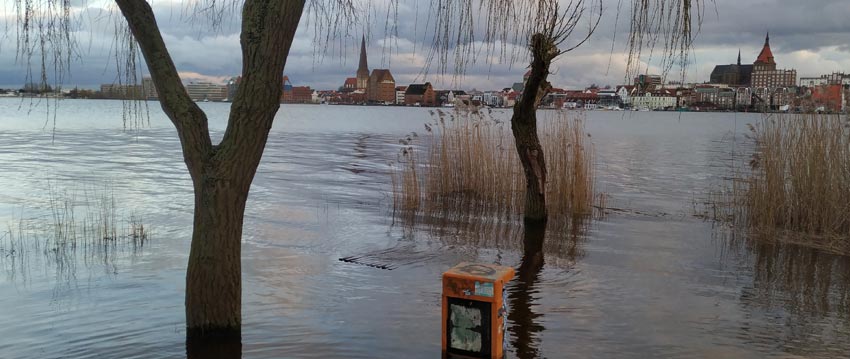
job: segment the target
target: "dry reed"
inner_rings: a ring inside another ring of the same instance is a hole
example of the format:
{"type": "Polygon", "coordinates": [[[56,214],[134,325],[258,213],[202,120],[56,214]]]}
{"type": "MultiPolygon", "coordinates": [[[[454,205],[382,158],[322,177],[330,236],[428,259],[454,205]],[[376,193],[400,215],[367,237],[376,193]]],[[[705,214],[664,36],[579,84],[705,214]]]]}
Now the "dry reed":
{"type": "MultiPolygon", "coordinates": [[[[413,144],[410,137],[402,141],[403,148],[398,162],[401,166],[392,172],[394,214],[408,219],[420,216],[427,218],[447,218],[490,222],[511,221],[518,219],[523,208],[525,192],[525,179],[515,147],[509,122],[497,119],[489,112],[461,109],[450,113],[439,110],[433,112],[434,120],[424,126],[427,133],[423,144],[413,144]]],[[[594,202],[602,199],[594,193],[593,150],[581,117],[568,117],[565,111],[546,112],[540,122],[539,131],[548,166],[547,203],[550,220],[559,223],[574,222],[593,215],[594,202]]]]}
{"type": "Polygon", "coordinates": [[[731,179],[725,191],[708,202],[714,203],[714,218],[730,222],[737,227],[752,230],[760,237],[775,238],[823,248],[837,252],[850,253],[850,132],[847,121],[836,115],[810,114],[799,114],[788,116],[768,117],[755,126],[750,125],[750,138],[754,145],[752,157],[748,164],[737,168],[738,174],[731,179]]]}

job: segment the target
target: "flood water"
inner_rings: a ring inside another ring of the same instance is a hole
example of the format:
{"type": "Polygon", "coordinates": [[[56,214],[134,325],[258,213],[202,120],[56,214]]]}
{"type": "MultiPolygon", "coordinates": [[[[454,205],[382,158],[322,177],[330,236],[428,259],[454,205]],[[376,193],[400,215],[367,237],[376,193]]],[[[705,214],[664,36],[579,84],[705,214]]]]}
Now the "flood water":
{"type": "MultiPolygon", "coordinates": [[[[375,107],[285,105],[281,108],[249,198],[243,241],[243,358],[432,358],[440,356],[441,273],[461,261],[491,262],[518,268],[518,276],[509,286],[508,358],[645,358],[848,357],[850,348],[850,259],[800,247],[748,241],[695,216],[693,203],[727,176],[732,153],[745,147],[746,124],[760,119],[757,115],[590,112],[585,123],[597,151],[598,189],[608,194],[608,206],[616,209],[581,233],[536,232],[514,227],[483,228],[418,226],[409,231],[392,223],[389,169],[399,150],[399,141],[431,119],[427,109],[375,107]],[[365,254],[399,266],[391,271],[338,261],[340,257],[365,254]]],[[[150,103],[150,127],[123,132],[121,101],[66,100],[48,114],[44,105],[33,107],[16,99],[0,99],[0,266],[0,358],[177,358],[186,356],[183,296],[192,220],[192,190],[175,131],[156,104],[150,103]],[[12,246],[22,223],[49,222],[55,193],[70,193],[108,182],[119,212],[140,214],[152,235],[143,246],[122,245],[98,252],[75,251],[60,259],[44,246],[12,246]]],[[[203,103],[216,139],[226,124],[228,104],[203,103]]]]}

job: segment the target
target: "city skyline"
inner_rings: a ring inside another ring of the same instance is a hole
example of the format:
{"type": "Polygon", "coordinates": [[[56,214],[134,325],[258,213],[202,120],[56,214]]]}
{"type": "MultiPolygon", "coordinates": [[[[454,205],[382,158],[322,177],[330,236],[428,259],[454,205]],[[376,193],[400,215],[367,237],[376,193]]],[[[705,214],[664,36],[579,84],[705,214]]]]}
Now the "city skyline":
{"type": "MultiPolygon", "coordinates": [[[[850,3],[838,0],[823,0],[816,8],[795,2],[780,0],[741,3],[727,0],[718,0],[716,6],[709,4],[705,10],[702,28],[696,38],[685,82],[706,82],[715,64],[733,64],[740,49],[744,63],[751,63],[758,54],[765,31],[771,32],[774,55],[783,59],[784,66],[797,69],[798,77],[850,71],[850,26],[846,26],[842,15],[850,12],[850,3]]],[[[317,54],[311,27],[301,26],[296,36],[285,72],[296,85],[308,85],[317,89],[335,89],[342,85],[338,79],[348,77],[357,67],[361,36],[365,33],[367,50],[373,67],[391,69],[397,83],[419,83],[428,81],[441,88],[489,89],[508,86],[523,75],[526,65],[524,58],[508,65],[496,58],[469,66],[462,78],[449,71],[443,76],[435,69],[440,65],[432,62],[429,76],[423,76],[430,45],[430,36],[422,22],[415,26],[416,11],[401,4],[398,15],[398,37],[385,36],[382,20],[370,23],[371,28],[355,25],[348,36],[331,44],[328,54],[317,54]]],[[[185,5],[170,3],[157,8],[160,25],[184,81],[222,82],[240,73],[241,65],[236,19],[223,23],[218,31],[208,31],[203,25],[187,22],[181,15],[185,5]]],[[[615,27],[616,4],[606,6],[600,27],[588,43],[555,62],[551,83],[568,88],[579,88],[591,84],[614,85],[628,82],[624,53],[627,30],[622,22],[615,27]]],[[[108,55],[114,36],[108,24],[82,21],[79,35],[80,59],[73,62],[64,87],[93,88],[115,80],[114,59],[108,55]]],[[[0,42],[0,87],[25,83],[23,64],[15,64],[15,38],[8,36],[0,42]]],[[[95,2],[90,2],[84,13],[93,16],[100,13],[95,2]]],[[[654,62],[647,72],[662,73],[654,62]]],[[[11,14],[0,17],[4,25],[9,23],[11,14]]],[[[676,69],[669,77],[678,77],[676,69]]],[[[420,17],[426,10],[419,8],[420,17]]],[[[517,45],[507,44],[509,50],[517,45]]]]}

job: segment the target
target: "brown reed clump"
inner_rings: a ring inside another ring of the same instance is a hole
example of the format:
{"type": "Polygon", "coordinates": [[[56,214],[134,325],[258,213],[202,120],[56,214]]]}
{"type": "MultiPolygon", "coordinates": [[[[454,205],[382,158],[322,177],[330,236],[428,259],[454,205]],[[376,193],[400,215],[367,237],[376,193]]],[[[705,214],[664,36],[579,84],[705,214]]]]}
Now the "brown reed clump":
{"type": "MultiPolygon", "coordinates": [[[[513,140],[509,122],[494,118],[489,111],[459,110],[451,113],[436,109],[433,121],[425,125],[426,133],[424,144],[415,145],[403,140],[404,147],[399,162],[402,166],[393,172],[394,213],[403,217],[449,218],[463,220],[498,221],[511,221],[519,218],[524,204],[525,180],[513,140]],[[423,152],[424,162],[420,163],[419,152],[423,152]]],[[[594,194],[593,150],[581,118],[567,116],[566,112],[556,111],[543,116],[538,126],[548,168],[547,199],[550,220],[565,223],[588,217],[593,213],[594,201],[605,197],[594,194]]]]}
{"type": "Polygon", "coordinates": [[[750,127],[754,147],[752,158],[740,176],[736,176],[723,201],[723,217],[738,227],[757,231],[759,235],[774,238],[781,232],[783,239],[850,254],[850,130],[846,121],[837,115],[811,114],[799,114],[764,119],[758,125],[750,127]]]}

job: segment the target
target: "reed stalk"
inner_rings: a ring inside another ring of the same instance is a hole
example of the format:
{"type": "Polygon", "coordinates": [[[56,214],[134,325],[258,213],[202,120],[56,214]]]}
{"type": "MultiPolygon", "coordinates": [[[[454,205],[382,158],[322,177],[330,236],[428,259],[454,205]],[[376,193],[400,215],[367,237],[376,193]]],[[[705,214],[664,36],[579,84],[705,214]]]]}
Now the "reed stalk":
{"type": "Polygon", "coordinates": [[[843,253],[850,253],[850,131],[847,120],[838,115],[818,114],[798,114],[796,115],[767,117],[755,125],[751,125],[749,139],[753,141],[753,152],[750,162],[735,169],[738,173],[730,179],[726,190],[715,199],[715,219],[731,222],[735,227],[748,229],[763,237],[799,243],[843,253]]]}
{"type": "MultiPolygon", "coordinates": [[[[426,133],[421,144],[404,143],[397,166],[392,172],[394,214],[408,219],[419,216],[427,218],[450,218],[454,220],[492,222],[514,221],[521,217],[525,197],[525,179],[508,122],[495,118],[490,112],[467,110],[448,112],[438,110],[433,113],[435,119],[425,125],[426,133]]],[[[583,117],[567,116],[567,112],[552,111],[543,116],[539,128],[549,173],[546,191],[550,221],[561,223],[573,222],[591,216],[595,202],[605,198],[594,193],[593,147],[585,131],[583,117]]]]}

